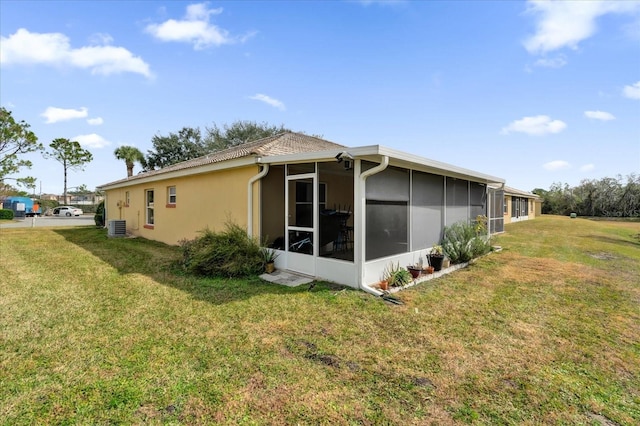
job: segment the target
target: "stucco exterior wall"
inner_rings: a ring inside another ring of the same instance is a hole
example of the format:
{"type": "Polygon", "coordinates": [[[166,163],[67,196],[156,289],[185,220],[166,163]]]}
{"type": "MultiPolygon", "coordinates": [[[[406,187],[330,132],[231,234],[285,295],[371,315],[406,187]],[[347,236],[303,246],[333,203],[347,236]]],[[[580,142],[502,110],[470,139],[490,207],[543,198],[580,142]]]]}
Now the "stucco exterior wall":
{"type": "MultiPolygon", "coordinates": [[[[541,201],[536,201],[536,199],[530,198],[527,199],[528,207],[527,206],[528,211],[526,216],[528,220],[534,219],[541,214],[541,201]]],[[[505,194],[505,201],[507,208],[504,214],[504,224],[513,223],[512,212],[513,206],[512,200],[513,196],[505,194]]]]}
{"type": "MultiPolygon", "coordinates": [[[[248,196],[247,191],[249,179],[259,172],[257,165],[233,169],[223,170],[204,174],[167,179],[133,185],[106,191],[107,199],[107,220],[126,220],[126,233],[174,245],[181,240],[194,238],[202,229],[221,230],[229,219],[246,229],[248,217],[248,196]],[[154,191],[154,225],[149,225],[146,221],[146,193],[149,189],[154,191]],[[168,187],[175,187],[177,202],[173,205],[168,202],[168,187]],[[127,205],[127,192],[130,201],[127,205]]],[[[259,225],[259,192],[255,183],[253,192],[254,206],[254,227],[259,225]]]]}
{"type": "Polygon", "coordinates": [[[505,194],[504,197],[504,203],[505,201],[507,207],[505,212],[504,213],[504,224],[508,224],[511,223],[512,211],[512,197],[509,195],[505,194]]]}

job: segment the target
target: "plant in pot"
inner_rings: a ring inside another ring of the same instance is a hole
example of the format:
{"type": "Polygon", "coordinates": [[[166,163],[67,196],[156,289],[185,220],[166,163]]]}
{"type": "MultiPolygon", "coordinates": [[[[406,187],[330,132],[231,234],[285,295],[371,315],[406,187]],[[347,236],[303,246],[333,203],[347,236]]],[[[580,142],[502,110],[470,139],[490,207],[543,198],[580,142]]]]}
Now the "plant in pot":
{"type": "Polygon", "coordinates": [[[431,249],[429,255],[429,261],[430,265],[434,268],[434,271],[441,271],[444,258],[444,254],[443,249],[441,245],[434,245],[431,249]]]}
{"type": "Polygon", "coordinates": [[[388,274],[388,282],[389,286],[394,287],[402,287],[408,285],[413,279],[410,273],[407,269],[400,267],[399,263],[395,264],[391,263],[387,269],[386,273],[388,274]]]}
{"type": "Polygon", "coordinates": [[[425,256],[427,260],[427,265],[428,266],[424,267],[423,272],[426,274],[433,274],[434,270],[434,268],[431,264],[431,262],[430,255],[428,254],[425,256]]]}
{"type": "Polygon", "coordinates": [[[275,270],[275,259],[280,255],[275,250],[267,247],[261,247],[261,253],[263,261],[264,268],[266,273],[272,274],[275,270]]]}
{"type": "Polygon", "coordinates": [[[390,275],[389,268],[385,268],[381,276],[381,278],[378,284],[378,288],[383,291],[387,291],[389,288],[389,283],[390,275]]]}
{"type": "Polygon", "coordinates": [[[423,271],[423,266],[421,261],[413,265],[409,265],[408,264],[407,269],[411,275],[414,280],[418,278],[423,271]]]}

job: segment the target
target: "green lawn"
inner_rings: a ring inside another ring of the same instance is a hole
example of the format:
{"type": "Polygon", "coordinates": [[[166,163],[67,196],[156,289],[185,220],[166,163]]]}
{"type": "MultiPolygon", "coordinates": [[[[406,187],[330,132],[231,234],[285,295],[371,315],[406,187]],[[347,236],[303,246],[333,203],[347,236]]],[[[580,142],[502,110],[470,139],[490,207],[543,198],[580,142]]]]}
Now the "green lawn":
{"type": "Polygon", "coordinates": [[[293,289],[253,280],[204,279],[185,276],[175,264],[180,257],[179,249],[140,239],[107,239],[106,231],[92,228],[42,229],[0,229],[0,424],[274,424],[607,424],[632,425],[640,422],[640,223],[599,221],[544,216],[533,221],[507,225],[506,232],[496,240],[504,250],[485,257],[463,270],[398,293],[405,306],[390,305],[368,294],[319,283],[310,292],[306,286],[293,289]]]}

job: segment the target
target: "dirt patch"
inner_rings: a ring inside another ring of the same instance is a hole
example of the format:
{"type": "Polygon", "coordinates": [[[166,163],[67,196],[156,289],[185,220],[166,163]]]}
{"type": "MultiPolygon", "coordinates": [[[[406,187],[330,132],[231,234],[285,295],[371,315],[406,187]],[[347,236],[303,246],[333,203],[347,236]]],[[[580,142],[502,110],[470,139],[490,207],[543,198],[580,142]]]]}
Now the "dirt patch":
{"type": "Polygon", "coordinates": [[[618,258],[614,255],[610,253],[604,252],[599,252],[597,253],[589,253],[589,256],[597,259],[604,260],[613,260],[618,258]]]}
{"type": "Polygon", "coordinates": [[[321,352],[314,343],[303,340],[296,343],[297,348],[291,346],[289,349],[292,353],[300,355],[305,358],[334,368],[340,368],[342,361],[339,357],[331,354],[326,354],[321,352]]]}
{"type": "Polygon", "coordinates": [[[602,415],[590,412],[591,413],[587,413],[587,416],[593,420],[597,422],[602,426],[618,426],[618,424],[612,421],[606,417],[602,415]]]}
{"type": "Polygon", "coordinates": [[[412,379],[411,377],[411,381],[416,387],[421,387],[432,390],[436,388],[436,387],[433,382],[429,379],[425,377],[413,377],[412,379]]]}

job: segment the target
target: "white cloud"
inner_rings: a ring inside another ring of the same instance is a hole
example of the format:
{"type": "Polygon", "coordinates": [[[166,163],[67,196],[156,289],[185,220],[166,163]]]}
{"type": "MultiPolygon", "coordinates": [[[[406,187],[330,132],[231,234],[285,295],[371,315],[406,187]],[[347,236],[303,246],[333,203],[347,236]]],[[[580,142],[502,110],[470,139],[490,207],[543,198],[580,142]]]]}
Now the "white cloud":
{"type": "Polygon", "coordinates": [[[75,136],[72,140],[79,142],[81,146],[91,148],[103,148],[107,146],[111,145],[111,143],[98,134],[93,133],[91,134],[81,135],[75,136]]]}
{"type": "Polygon", "coordinates": [[[630,1],[593,0],[589,1],[561,1],[529,0],[527,6],[527,13],[535,15],[537,19],[536,32],[523,43],[529,53],[544,53],[567,47],[573,49],[577,49],[579,42],[591,37],[597,30],[596,20],[601,16],[614,13],[632,13],[640,8],[640,2],[630,1]]]}
{"type": "Polygon", "coordinates": [[[568,126],[563,121],[557,120],[553,120],[549,117],[545,115],[537,115],[539,116],[526,117],[512,122],[501,130],[501,134],[509,134],[513,132],[519,132],[531,135],[543,135],[553,133],[558,133],[565,129],[568,126]]]}
{"type": "Polygon", "coordinates": [[[565,170],[571,168],[571,166],[567,161],[561,160],[554,160],[543,164],[543,168],[547,170],[552,171],[565,170]]]}
{"type": "Polygon", "coordinates": [[[96,33],[90,36],[90,42],[95,45],[110,45],[114,40],[112,36],[106,33],[96,33]]]}
{"type": "Polygon", "coordinates": [[[588,172],[593,170],[595,169],[595,165],[593,164],[586,164],[580,167],[580,171],[584,172],[588,172]]]}
{"type": "Polygon", "coordinates": [[[250,99],[257,100],[265,103],[279,109],[284,111],[286,109],[284,103],[276,99],[275,99],[263,94],[257,94],[255,95],[250,97],[250,99]]]}
{"type": "Polygon", "coordinates": [[[170,19],[160,24],[149,24],[145,29],[145,31],[160,40],[168,42],[183,42],[193,44],[195,50],[200,50],[212,46],[217,46],[245,41],[254,34],[253,33],[240,37],[231,36],[228,31],[217,26],[209,22],[211,15],[218,15],[222,13],[223,8],[207,9],[207,3],[188,5],[183,20],[170,19]]]}
{"type": "Polygon", "coordinates": [[[53,107],[49,107],[40,115],[46,118],[46,124],[54,123],[62,121],[66,121],[74,119],[83,118],[87,117],[88,111],[86,107],[82,107],[78,109],[66,109],[53,107]]]}
{"type": "Polygon", "coordinates": [[[639,81],[635,83],[634,84],[625,86],[623,90],[623,95],[628,98],[633,99],[640,99],[640,81],[639,81]]]}
{"type": "Polygon", "coordinates": [[[615,116],[610,113],[602,111],[585,111],[584,114],[587,118],[605,121],[615,120],[615,116]]]}
{"type": "MultiPolygon", "coordinates": [[[[101,74],[105,75],[129,72],[141,74],[147,77],[152,77],[148,64],[125,48],[105,45],[88,46],[77,48],[72,48],[68,37],[60,33],[32,33],[22,27],[9,37],[0,37],[0,64],[4,65],[17,64],[41,64],[53,66],[69,66],[90,70],[92,74],[101,74]]],[[[100,41],[109,43],[110,39],[105,35],[100,35],[100,41]]]]}
{"type": "Polygon", "coordinates": [[[559,55],[554,58],[542,58],[537,60],[534,64],[535,66],[551,68],[560,68],[566,65],[567,61],[565,55],[559,55]]]}
{"type": "Polygon", "coordinates": [[[90,125],[102,125],[104,121],[103,120],[101,117],[97,117],[93,118],[87,119],[87,123],[90,125]]]}

